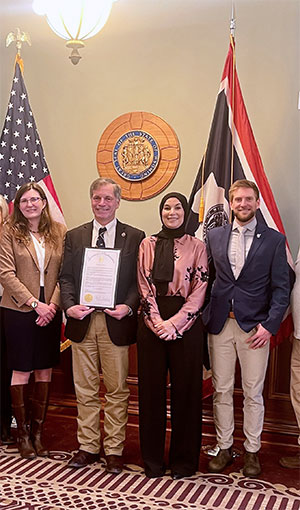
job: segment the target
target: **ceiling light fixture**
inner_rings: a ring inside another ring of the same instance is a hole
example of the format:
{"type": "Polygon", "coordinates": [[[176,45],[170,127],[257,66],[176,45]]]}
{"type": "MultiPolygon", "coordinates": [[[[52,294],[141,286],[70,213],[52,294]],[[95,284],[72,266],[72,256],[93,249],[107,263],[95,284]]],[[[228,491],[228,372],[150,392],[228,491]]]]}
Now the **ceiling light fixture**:
{"type": "Polygon", "coordinates": [[[52,30],[59,36],[67,41],[66,46],[72,49],[70,57],[71,62],[76,65],[81,58],[79,50],[85,46],[84,41],[89,38],[97,34],[104,26],[109,16],[113,2],[117,0],[34,0],[32,6],[34,11],[40,15],[45,15],[48,23],[52,30]]]}

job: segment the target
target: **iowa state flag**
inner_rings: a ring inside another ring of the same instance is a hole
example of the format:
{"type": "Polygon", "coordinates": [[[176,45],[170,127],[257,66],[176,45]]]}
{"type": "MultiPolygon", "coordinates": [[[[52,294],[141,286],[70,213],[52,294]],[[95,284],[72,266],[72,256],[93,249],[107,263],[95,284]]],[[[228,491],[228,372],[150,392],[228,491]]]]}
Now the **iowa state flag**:
{"type": "MultiPolygon", "coordinates": [[[[260,192],[261,205],[257,213],[258,221],[264,221],[268,226],[285,234],[282,222],[269,184],[267,179],[249,120],[243,99],[236,69],[234,40],[231,35],[229,49],[224,68],[208,142],[190,197],[190,212],[187,224],[187,231],[206,241],[207,233],[209,229],[228,223],[230,219],[230,212],[228,191],[232,183],[238,179],[247,179],[255,182],[260,192]]],[[[291,315],[287,315],[284,320],[276,338],[272,337],[272,345],[276,345],[292,331],[291,315]]],[[[287,245],[287,258],[292,269],[293,264],[290,252],[287,245]]]]}

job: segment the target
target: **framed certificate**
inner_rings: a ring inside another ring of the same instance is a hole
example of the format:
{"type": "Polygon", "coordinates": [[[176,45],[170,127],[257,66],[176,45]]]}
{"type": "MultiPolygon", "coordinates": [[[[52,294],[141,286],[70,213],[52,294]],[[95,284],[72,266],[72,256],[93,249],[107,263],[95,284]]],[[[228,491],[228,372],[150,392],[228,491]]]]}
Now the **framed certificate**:
{"type": "Polygon", "coordinates": [[[121,250],[108,248],[85,248],[81,275],[80,296],[80,304],[101,309],[108,308],[115,308],[115,303],[118,280],[121,250]]]}

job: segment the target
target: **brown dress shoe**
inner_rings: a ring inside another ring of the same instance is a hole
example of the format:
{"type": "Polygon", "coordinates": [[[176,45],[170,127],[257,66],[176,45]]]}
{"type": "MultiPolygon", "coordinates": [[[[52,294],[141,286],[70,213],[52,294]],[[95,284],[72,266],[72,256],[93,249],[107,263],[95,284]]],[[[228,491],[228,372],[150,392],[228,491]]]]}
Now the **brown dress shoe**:
{"type": "Polygon", "coordinates": [[[218,473],[222,472],[225,468],[226,466],[230,465],[233,461],[232,451],[230,447],[229,449],[220,449],[217,455],[217,456],[210,460],[209,464],[208,465],[208,471],[212,473],[218,473]]]}
{"type": "Polygon", "coordinates": [[[114,474],[118,474],[122,472],[123,466],[122,456],[114,455],[107,455],[106,458],[106,472],[114,474]]]}
{"type": "Polygon", "coordinates": [[[279,462],[282,467],[287,468],[293,469],[300,468],[300,454],[294,455],[296,456],[283,457],[279,459],[279,462]]]}
{"type": "Polygon", "coordinates": [[[99,459],[99,454],[94,454],[83,450],[79,450],[72,458],[67,464],[67,467],[74,468],[81,468],[98,461],[99,459]]]}
{"type": "Polygon", "coordinates": [[[244,476],[251,478],[258,476],[261,472],[261,468],[259,460],[258,455],[257,453],[247,452],[245,452],[244,457],[244,465],[243,472],[244,476]]]}

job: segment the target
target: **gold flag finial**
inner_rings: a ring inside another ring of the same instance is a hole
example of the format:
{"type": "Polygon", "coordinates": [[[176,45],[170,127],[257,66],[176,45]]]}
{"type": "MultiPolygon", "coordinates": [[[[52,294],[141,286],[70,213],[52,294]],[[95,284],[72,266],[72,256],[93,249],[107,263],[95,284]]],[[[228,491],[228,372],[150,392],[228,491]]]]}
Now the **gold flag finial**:
{"type": "Polygon", "coordinates": [[[20,57],[22,45],[23,42],[27,42],[31,47],[31,40],[29,34],[25,32],[21,32],[20,28],[16,28],[16,32],[11,32],[7,35],[6,40],[6,47],[8,47],[12,42],[16,42],[17,53],[20,57]]]}

